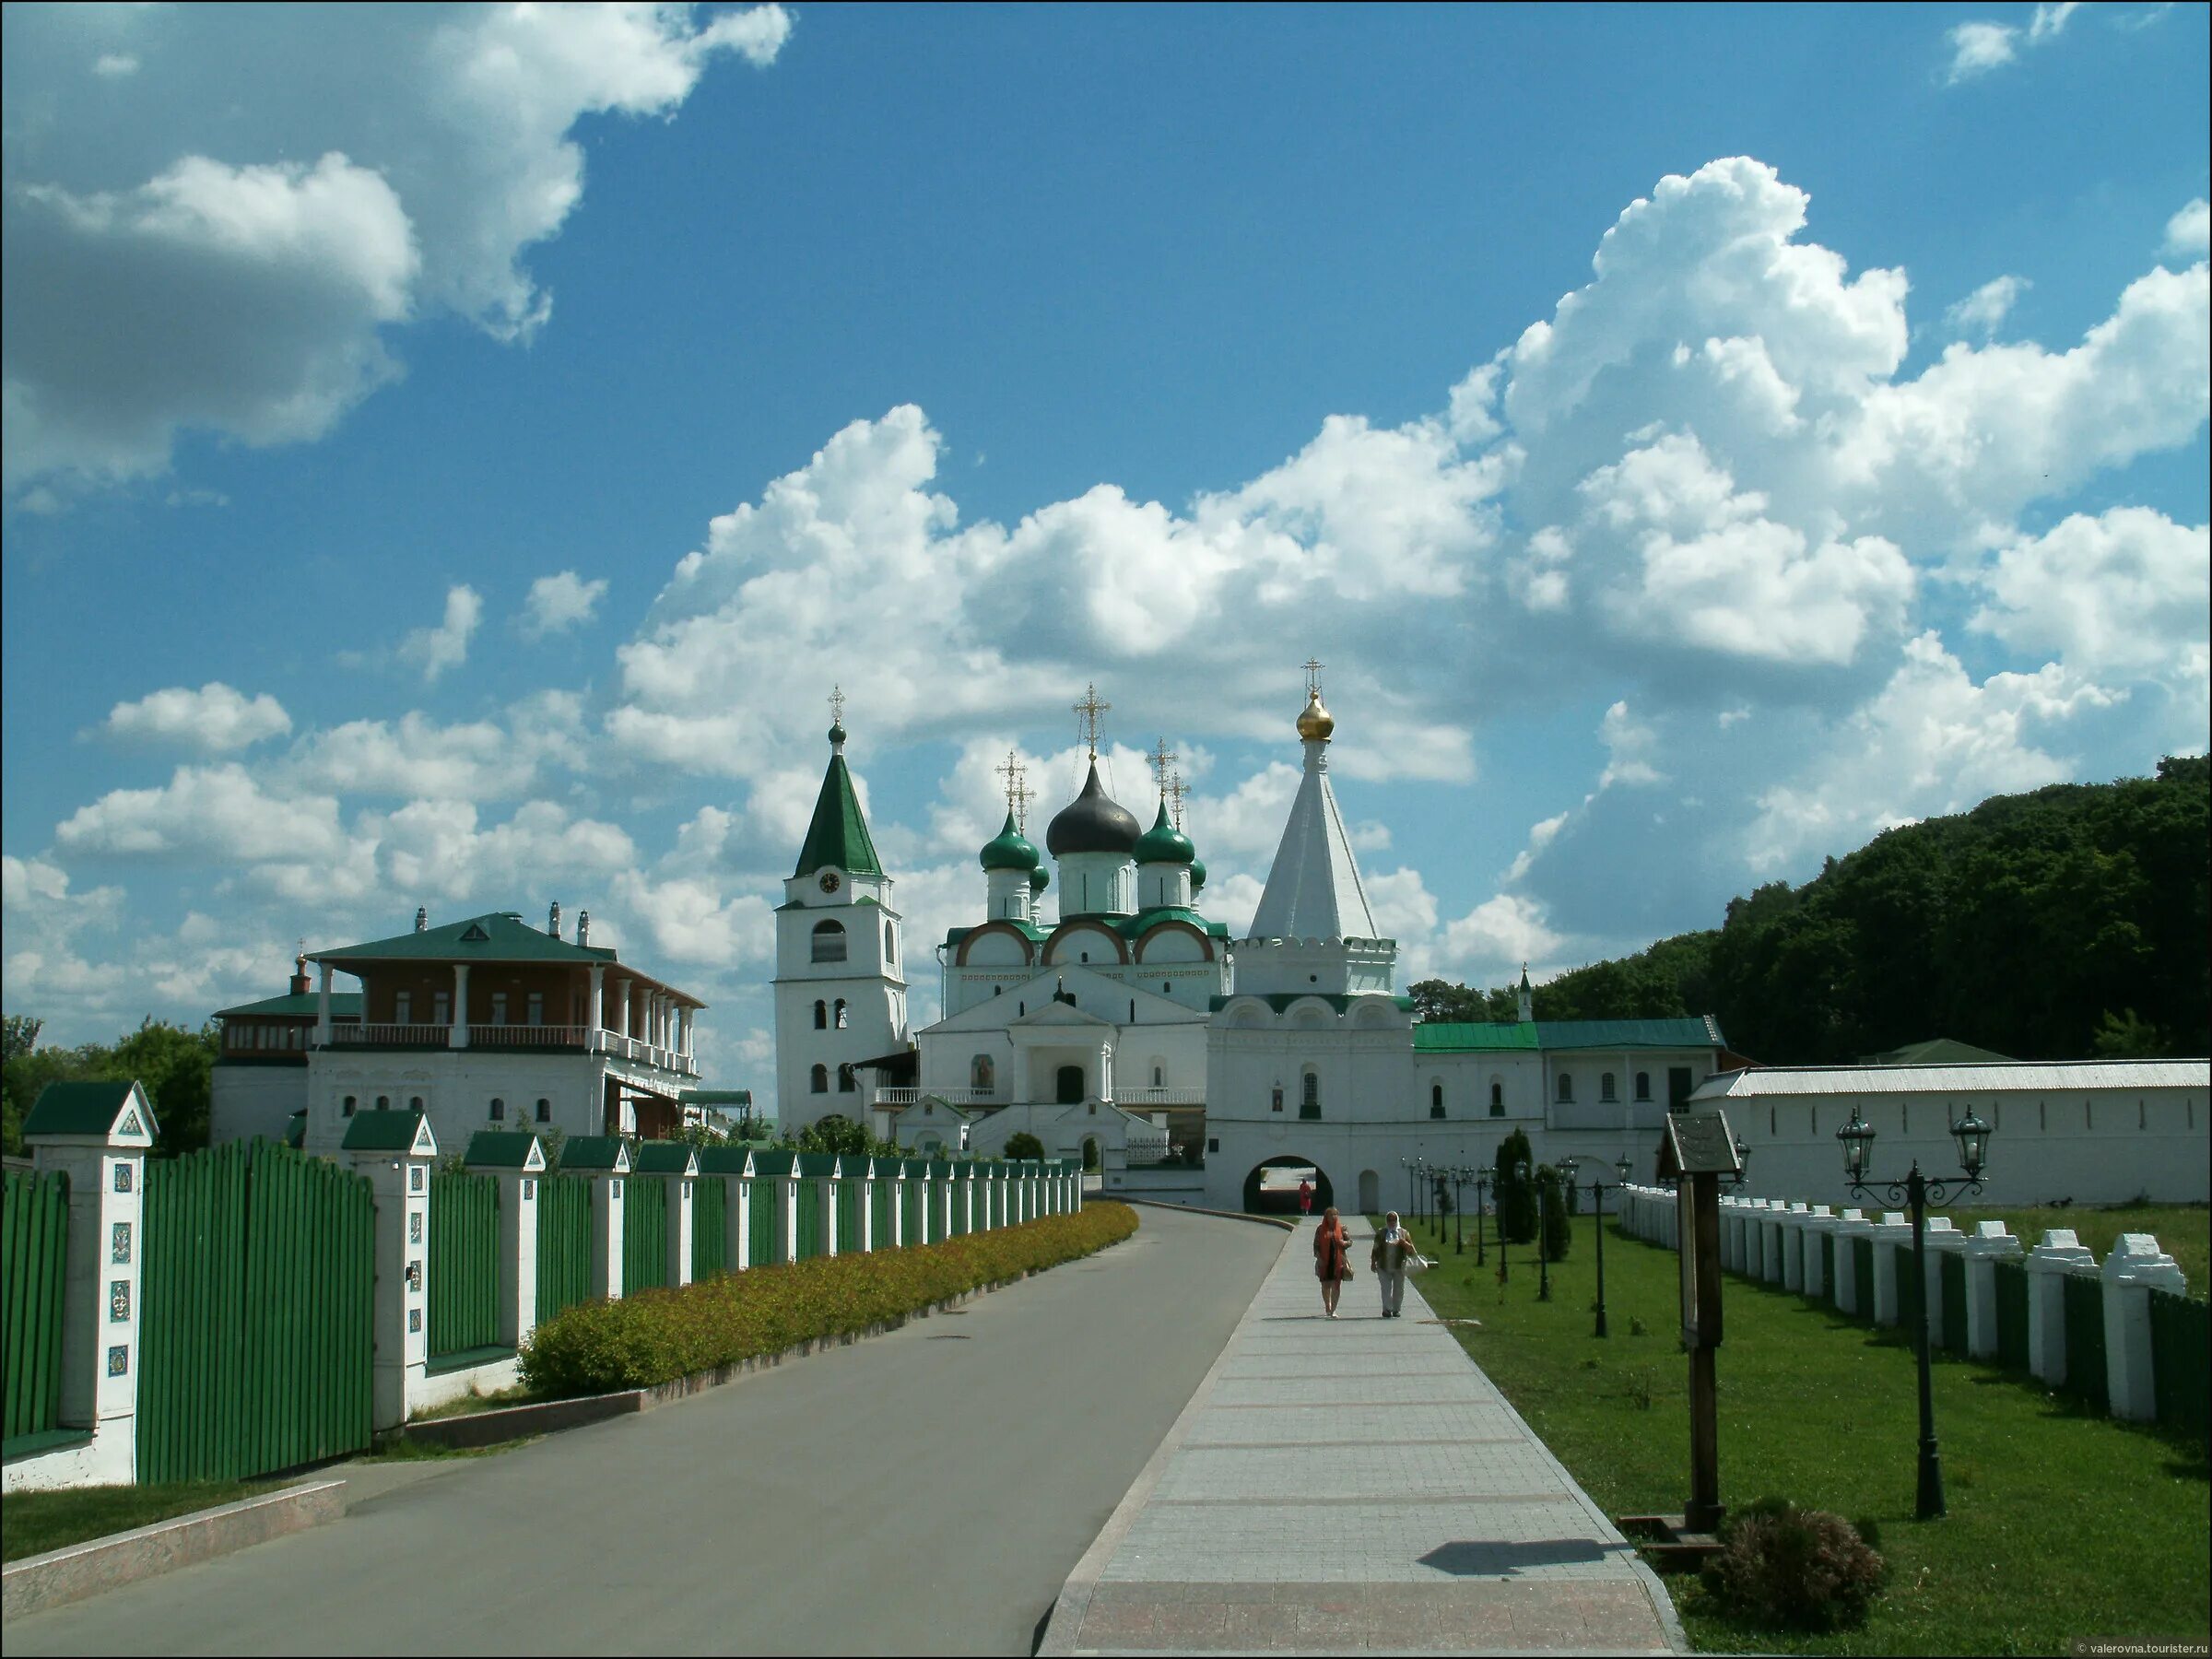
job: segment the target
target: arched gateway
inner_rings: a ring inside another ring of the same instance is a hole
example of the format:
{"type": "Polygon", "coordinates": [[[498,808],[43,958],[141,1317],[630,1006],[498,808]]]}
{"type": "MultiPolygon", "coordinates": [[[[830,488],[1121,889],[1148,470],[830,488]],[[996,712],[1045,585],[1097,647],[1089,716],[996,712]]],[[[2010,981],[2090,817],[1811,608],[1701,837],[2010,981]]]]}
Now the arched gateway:
{"type": "Polygon", "coordinates": [[[1263,1174],[1269,1170],[1311,1170],[1313,1187],[1312,1213],[1317,1215],[1335,1202],[1329,1176],[1312,1160],[1290,1154],[1267,1158],[1251,1171],[1244,1181],[1243,1207],[1248,1214],[1298,1214],[1297,1181],[1293,1180],[1287,1185],[1264,1186],[1263,1174]]]}

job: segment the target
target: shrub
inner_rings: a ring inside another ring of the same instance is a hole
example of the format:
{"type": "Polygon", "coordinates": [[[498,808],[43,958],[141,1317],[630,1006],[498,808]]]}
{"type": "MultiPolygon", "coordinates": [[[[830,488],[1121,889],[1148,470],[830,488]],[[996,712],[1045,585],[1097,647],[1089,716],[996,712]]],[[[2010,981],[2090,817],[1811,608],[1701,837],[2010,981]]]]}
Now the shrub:
{"type": "Polygon", "coordinates": [[[1563,1260],[1571,1243],[1572,1232],[1562,1190],[1563,1182],[1558,1171],[1550,1165],[1544,1165],[1536,1172],[1536,1182],[1541,1194],[1541,1252],[1546,1261],[1556,1262],[1563,1260]]]}
{"type": "Polygon", "coordinates": [[[1044,1155],[1042,1144],[1039,1137],[1030,1132],[1018,1132],[1008,1137],[1003,1149],[1003,1156],[1006,1160],[1041,1159],[1044,1155]]]}
{"type": "Polygon", "coordinates": [[[653,1289],[632,1297],[577,1304],[535,1329],[520,1352],[522,1380],[534,1393],[557,1397],[654,1385],[787,1348],[807,1339],[847,1335],[894,1320],[963,1292],[1087,1255],[1135,1233],[1138,1217],[1128,1206],[1094,1202],[1077,1213],[1046,1217],[1027,1224],[896,1250],[816,1259],[721,1275],[678,1289],[653,1289]]]}
{"type": "Polygon", "coordinates": [[[1496,1156],[1494,1186],[1497,1223],[1500,1238],[1513,1243],[1525,1243],[1535,1239],[1536,1231],[1536,1202],[1533,1184],[1519,1173],[1524,1165],[1533,1165],[1533,1153],[1525,1132],[1516,1129],[1500,1143],[1496,1156]]]}
{"type": "Polygon", "coordinates": [[[1851,1524],[1830,1512],[1800,1509],[1783,1500],[1769,1497],[1730,1517],[1722,1529],[1722,1551],[1704,1568],[1703,1582],[1725,1612],[1752,1624],[1821,1631],[1860,1622],[1880,1587],[1884,1562],[1851,1524]]]}

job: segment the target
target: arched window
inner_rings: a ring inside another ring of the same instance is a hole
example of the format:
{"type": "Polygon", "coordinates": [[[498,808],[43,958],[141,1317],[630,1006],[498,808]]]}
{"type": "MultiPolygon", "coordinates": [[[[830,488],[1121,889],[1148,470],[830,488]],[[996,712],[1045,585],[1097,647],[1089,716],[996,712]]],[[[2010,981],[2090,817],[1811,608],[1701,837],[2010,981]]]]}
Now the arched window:
{"type": "Polygon", "coordinates": [[[837,999],[834,1005],[833,1024],[835,1029],[847,1029],[848,1024],[847,1006],[845,999],[837,999]]]}
{"type": "Polygon", "coordinates": [[[1300,1119],[1318,1119],[1321,1115],[1320,1088],[1317,1073],[1308,1068],[1301,1077],[1300,1119]]]}
{"type": "Polygon", "coordinates": [[[1446,1117],[1442,1085],[1439,1082],[1432,1084],[1430,1114],[1432,1119],[1441,1119],[1446,1117]]]}
{"type": "Polygon", "coordinates": [[[1651,1084],[1650,1074],[1645,1071],[1640,1071],[1635,1074],[1634,1082],[1634,1098],[1637,1101],[1647,1102],[1651,1100],[1651,1084]]]}
{"type": "Polygon", "coordinates": [[[856,1091],[856,1082],[853,1066],[850,1064],[841,1064],[839,1068],[838,1077],[838,1092],[851,1093],[856,1091]]]}
{"type": "Polygon", "coordinates": [[[1571,1075],[1563,1072],[1559,1075],[1557,1081],[1556,1098],[1558,1102],[1570,1103],[1573,1100],[1571,1075]]]}
{"type": "Polygon", "coordinates": [[[971,1088],[979,1093],[992,1093],[994,1089],[994,1065],[991,1056],[986,1053],[976,1053],[971,1057],[971,1088]]]}
{"type": "Polygon", "coordinates": [[[342,1106],[342,1116],[348,1117],[353,1116],[357,1109],[357,1098],[352,1095],[343,1096],[342,1106]]]}
{"type": "Polygon", "coordinates": [[[884,950],[887,960],[896,960],[896,947],[894,927],[890,922],[887,921],[884,924],[884,950]]]}
{"type": "Polygon", "coordinates": [[[1490,1085],[1489,1100],[1489,1114],[1493,1117],[1502,1117],[1505,1112],[1501,1080],[1493,1078],[1490,1085]]]}
{"type": "Polygon", "coordinates": [[[541,1124],[550,1122],[550,1103],[548,1099],[540,1098],[535,1100],[535,1121],[541,1124]]]}
{"type": "Polygon", "coordinates": [[[1157,1062],[1151,1067],[1151,1083],[1154,1088],[1163,1087],[1164,1081],[1164,1067],[1157,1062]]]}
{"type": "Polygon", "coordinates": [[[1276,1112],[1282,1112],[1285,1107],[1284,1097],[1284,1090],[1278,1086],[1272,1089],[1271,1110],[1276,1112]]]}
{"type": "Polygon", "coordinates": [[[834,921],[824,921],[815,924],[811,938],[811,960],[816,963],[839,963],[847,960],[847,940],[843,924],[834,921]]]}
{"type": "Polygon", "coordinates": [[[818,999],[814,1005],[814,1029],[820,1030],[827,1029],[828,1021],[827,1003],[823,1000],[818,999]]]}
{"type": "Polygon", "coordinates": [[[502,1098],[493,1097],[489,1103],[489,1120],[496,1123],[504,1121],[505,1113],[505,1104],[502,1098]]]}
{"type": "Polygon", "coordinates": [[[381,1095],[376,1098],[375,1109],[379,1111],[389,1110],[389,1096],[381,1095]]]}
{"type": "Polygon", "coordinates": [[[810,1067],[810,1079],[809,1088],[811,1093],[823,1093],[828,1091],[828,1074],[826,1065],[818,1063],[810,1067]]]}
{"type": "Polygon", "coordinates": [[[1615,1075],[1609,1072],[1602,1073],[1600,1082],[1601,1102],[1615,1102],[1618,1099],[1615,1075]]]}

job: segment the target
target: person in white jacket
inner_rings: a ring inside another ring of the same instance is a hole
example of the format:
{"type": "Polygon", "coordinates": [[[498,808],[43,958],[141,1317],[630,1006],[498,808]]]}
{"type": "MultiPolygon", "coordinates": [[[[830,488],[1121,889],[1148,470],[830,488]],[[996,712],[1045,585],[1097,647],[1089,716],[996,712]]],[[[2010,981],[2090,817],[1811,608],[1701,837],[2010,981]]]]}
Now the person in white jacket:
{"type": "Polygon", "coordinates": [[[1375,1235],[1371,1253],[1371,1267],[1377,1277],[1382,1302],[1382,1317],[1386,1319],[1399,1317],[1407,1268],[1424,1264],[1407,1230],[1402,1227],[1397,1211],[1385,1213],[1383,1229],[1375,1235]]]}

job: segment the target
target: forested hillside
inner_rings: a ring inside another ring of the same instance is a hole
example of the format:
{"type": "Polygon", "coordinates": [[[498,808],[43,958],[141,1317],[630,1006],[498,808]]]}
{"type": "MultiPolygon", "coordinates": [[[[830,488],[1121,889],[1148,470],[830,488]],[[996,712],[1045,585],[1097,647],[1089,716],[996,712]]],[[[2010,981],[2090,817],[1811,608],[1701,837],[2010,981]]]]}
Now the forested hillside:
{"type": "MultiPolygon", "coordinates": [[[[2212,884],[2207,877],[2207,839],[2212,828],[2212,764],[2202,757],[2163,759],[2155,777],[2100,785],[2062,785],[1989,800],[1969,812],[1889,830],[1799,888],[1775,882],[1731,902],[1720,929],[1676,935],[1635,956],[1579,968],[1535,989],[1538,1019],[1717,1014],[1732,1049],[1770,1064],[1837,1064],[1939,1035],[2026,1059],[2212,1053],[2212,884]]],[[[1412,987],[1424,1018],[1512,1018],[1513,994],[1429,981],[1412,987]]]]}

